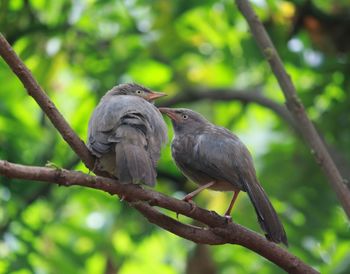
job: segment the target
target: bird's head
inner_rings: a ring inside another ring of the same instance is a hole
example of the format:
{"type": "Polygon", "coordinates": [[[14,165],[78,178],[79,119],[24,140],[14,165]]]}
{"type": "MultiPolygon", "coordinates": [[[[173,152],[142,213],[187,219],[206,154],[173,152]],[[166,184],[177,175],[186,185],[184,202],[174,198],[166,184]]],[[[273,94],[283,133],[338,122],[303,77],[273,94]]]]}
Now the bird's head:
{"type": "Polygon", "coordinates": [[[176,134],[177,133],[188,133],[200,128],[208,124],[209,122],[201,115],[200,114],[189,109],[181,108],[167,108],[162,107],[158,108],[161,113],[166,114],[171,120],[176,134]]]}
{"type": "Polygon", "coordinates": [[[151,90],[145,87],[135,83],[127,83],[125,84],[121,84],[114,87],[109,91],[107,93],[105,96],[125,95],[129,95],[138,96],[150,102],[152,102],[156,99],[167,95],[165,93],[157,92],[151,90]]]}

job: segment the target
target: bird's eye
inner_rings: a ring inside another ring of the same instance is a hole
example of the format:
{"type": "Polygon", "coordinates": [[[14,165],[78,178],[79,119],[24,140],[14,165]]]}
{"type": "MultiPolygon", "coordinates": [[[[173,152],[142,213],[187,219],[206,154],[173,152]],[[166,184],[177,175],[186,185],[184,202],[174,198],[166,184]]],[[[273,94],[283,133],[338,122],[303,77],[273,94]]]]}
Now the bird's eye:
{"type": "Polygon", "coordinates": [[[184,114],[183,113],[182,117],[184,120],[188,119],[188,115],[184,114]]]}
{"type": "Polygon", "coordinates": [[[143,93],[144,92],[140,90],[136,90],[135,93],[139,95],[143,93]]]}

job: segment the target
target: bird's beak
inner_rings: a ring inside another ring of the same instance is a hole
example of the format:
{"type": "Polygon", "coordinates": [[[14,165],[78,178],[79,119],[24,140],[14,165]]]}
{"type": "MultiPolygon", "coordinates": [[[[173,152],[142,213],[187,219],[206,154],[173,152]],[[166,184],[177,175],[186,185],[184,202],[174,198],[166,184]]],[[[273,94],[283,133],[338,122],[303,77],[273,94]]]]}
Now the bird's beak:
{"type": "Polygon", "coordinates": [[[155,92],[153,91],[148,95],[147,99],[150,101],[152,101],[161,97],[163,97],[167,95],[167,94],[159,92],[155,92]]]}
{"type": "Polygon", "coordinates": [[[170,118],[175,121],[178,121],[178,117],[175,111],[174,110],[174,109],[162,107],[160,107],[158,108],[161,113],[165,114],[170,118]]]}

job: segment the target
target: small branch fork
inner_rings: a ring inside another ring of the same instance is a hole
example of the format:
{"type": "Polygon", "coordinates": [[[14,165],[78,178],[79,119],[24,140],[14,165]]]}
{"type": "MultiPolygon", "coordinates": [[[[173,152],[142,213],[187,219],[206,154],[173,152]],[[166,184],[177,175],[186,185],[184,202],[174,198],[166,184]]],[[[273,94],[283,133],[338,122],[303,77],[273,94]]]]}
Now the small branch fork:
{"type": "MultiPolygon", "coordinates": [[[[78,185],[97,189],[124,197],[128,202],[151,222],[179,236],[197,243],[201,243],[213,245],[229,243],[243,246],[259,254],[282,268],[289,273],[318,273],[318,272],[284,249],[273,243],[268,241],[260,235],[232,222],[228,223],[226,219],[212,211],[205,210],[199,207],[192,208],[189,203],[172,198],[152,190],[144,189],[136,185],[128,184],[121,184],[97,170],[96,174],[105,176],[91,176],[80,172],[49,168],[19,165],[0,160],[0,174],[7,177],[28,180],[34,180],[67,186],[78,185]],[[202,223],[206,227],[197,227],[182,223],[156,210],[155,205],[189,217],[202,223]]],[[[83,142],[72,129],[49,98],[35,80],[30,72],[13,50],[1,33],[0,36],[0,54],[21,81],[28,92],[36,101],[63,137],[88,168],[93,169],[94,165],[94,159],[83,142]]]]}

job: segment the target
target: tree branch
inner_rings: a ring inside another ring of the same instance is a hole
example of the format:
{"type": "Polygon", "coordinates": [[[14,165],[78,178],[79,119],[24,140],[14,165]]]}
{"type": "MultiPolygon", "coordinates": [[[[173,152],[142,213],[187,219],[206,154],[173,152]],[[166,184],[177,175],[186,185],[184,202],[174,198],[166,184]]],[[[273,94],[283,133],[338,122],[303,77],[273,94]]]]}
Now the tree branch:
{"type": "Polygon", "coordinates": [[[317,131],[307,115],[304,107],[301,101],[298,97],[294,86],[289,75],[288,75],[278,54],[263,25],[254,11],[249,1],[245,0],[235,0],[236,4],[243,15],[246,19],[253,35],[262,52],[269,63],[271,68],[277,79],[286,99],[286,104],[296,121],[298,122],[301,133],[311,149],[312,154],[314,154],[316,161],[321,167],[327,177],[330,184],[334,190],[344,210],[350,219],[350,191],[344,183],[347,180],[344,180],[317,131]]]}
{"type": "Polygon", "coordinates": [[[93,169],[94,165],[94,157],[90,153],[82,140],[78,137],[47,95],[36,81],[27,67],[23,63],[13,50],[9,43],[6,40],[4,36],[0,32],[0,54],[25,87],[29,95],[33,97],[48,117],[64,139],[71,147],[89,169],[93,169]]]}
{"type": "Polygon", "coordinates": [[[289,253],[284,249],[273,243],[268,241],[260,235],[232,222],[228,222],[225,218],[212,211],[205,210],[199,207],[192,208],[187,202],[181,201],[149,189],[144,189],[139,186],[131,184],[120,184],[114,179],[97,176],[91,176],[80,172],[61,169],[54,169],[42,167],[32,167],[15,164],[0,160],[0,174],[10,178],[42,181],[67,186],[78,185],[103,190],[113,195],[116,194],[125,198],[134,207],[138,210],[151,222],[173,233],[182,237],[198,243],[204,243],[213,245],[227,243],[237,244],[246,247],[278,265],[282,268],[290,273],[318,273],[295,256],[289,253]],[[152,208],[152,206],[157,206],[182,214],[198,221],[208,226],[208,228],[202,228],[183,224],[174,219],[167,216],[152,208]]]}
{"type": "Polygon", "coordinates": [[[182,223],[170,217],[160,213],[159,211],[155,210],[152,206],[145,202],[138,201],[130,204],[135,208],[143,214],[148,220],[150,222],[157,225],[170,232],[193,242],[201,244],[206,244],[215,245],[228,243],[223,238],[217,235],[208,229],[185,224],[182,223]]]}
{"type": "MultiPolygon", "coordinates": [[[[5,222],[1,224],[0,229],[0,235],[4,234],[9,228],[13,219],[19,220],[21,222],[23,218],[23,217],[22,213],[36,201],[37,199],[42,198],[49,199],[53,186],[54,185],[48,184],[47,184],[36,190],[33,194],[28,197],[25,197],[16,212],[13,213],[5,222]]],[[[68,162],[64,164],[64,168],[67,169],[71,169],[75,167],[80,161],[80,159],[75,156],[74,157],[74,158],[68,162]]]]}

